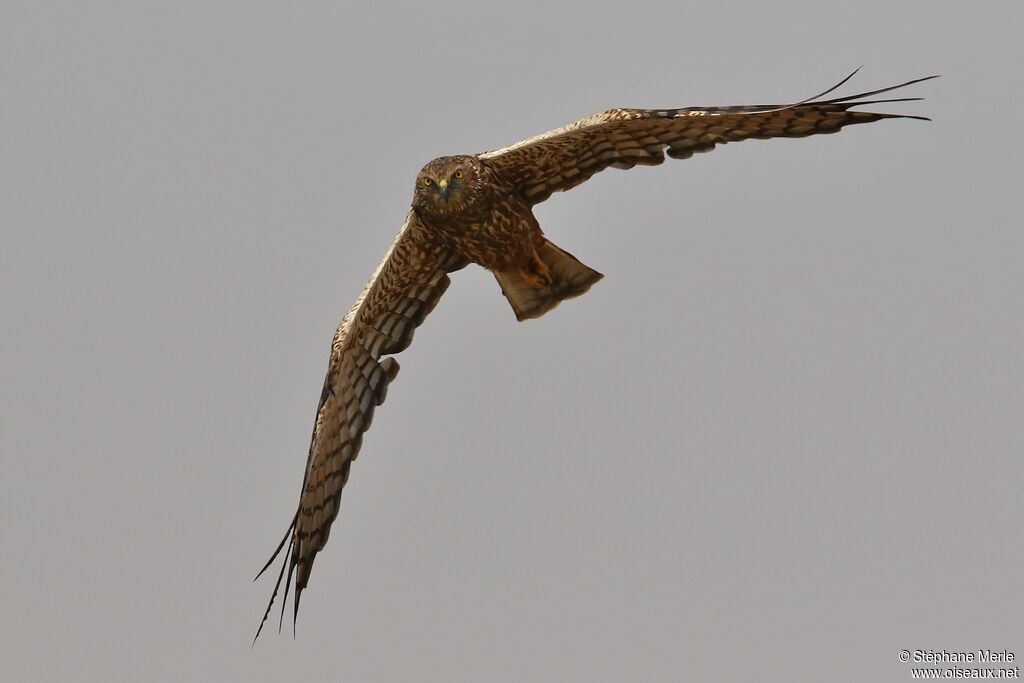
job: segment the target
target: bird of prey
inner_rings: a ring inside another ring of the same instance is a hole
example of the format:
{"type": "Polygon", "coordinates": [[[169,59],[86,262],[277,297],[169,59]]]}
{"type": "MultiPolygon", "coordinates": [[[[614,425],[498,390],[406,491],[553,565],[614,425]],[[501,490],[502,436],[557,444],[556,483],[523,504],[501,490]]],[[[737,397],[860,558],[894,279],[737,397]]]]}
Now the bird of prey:
{"type": "Polygon", "coordinates": [[[922,98],[868,99],[936,76],[845,97],[822,99],[849,80],[852,74],[835,86],[810,99],[792,104],[701,107],[670,109],[610,109],[504,148],[480,154],[440,157],[428,163],[417,175],[411,208],[400,232],[337,330],[332,343],[327,374],[316,413],[299,502],[286,533],[258,578],[288,544],[277,582],[256,636],[264,625],[286,572],[284,602],[294,574],[294,620],[317,553],[324,548],[338,511],[341,493],[377,406],[381,404],[400,366],[392,356],[409,346],[414,332],[450,285],[449,274],[473,262],[491,271],[519,321],[542,316],[564,300],[582,295],[603,276],[545,237],[532,208],[555,192],[572,189],[603,169],[661,164],[667,156],[681,160],[735,141],[833,133],[848,125],[898,118],[922,119],[926,117],[852,110],[854,106],[914,100],[922,98]]]}

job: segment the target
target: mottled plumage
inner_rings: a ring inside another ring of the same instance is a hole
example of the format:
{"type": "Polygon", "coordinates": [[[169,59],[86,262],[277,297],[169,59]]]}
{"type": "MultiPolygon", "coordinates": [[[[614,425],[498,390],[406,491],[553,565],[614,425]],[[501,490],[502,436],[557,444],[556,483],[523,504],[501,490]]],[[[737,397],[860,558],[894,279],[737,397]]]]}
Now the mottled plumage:
{"type": "Polygon", "coordinates": [[[284,538],[260,574],[268,568],[287,543],[286,555],[260,630],[284,579],[286,597],[294,573],[295,615],[317,553],[324,547],[337,512],[341,493],[377,406],[382,403],[399,366],[393,355],[403,350],[450,283],[448,274],[472,262],[491,270],[520,320],[542,315],[563,300],[582,294],[602,276],[547,240],[531,209],[555,192],[571,189],[605,168],[660,164],[667,156],[682,159],[729,142],[778,137],[796,137],[837,132],[844,126],[890,118],[924,118],[915,116],[852,111],[852,106],[921,98],[869,100],[865,98],[928,79],[919,79],[895,86],[843,98],[820,100],[848,79],[813,99],[795,104],[665,109],[612,109],[496,151],[435,159],[426,165],[417,178],[412,207],[400,233],[338,329],[333,341],[327,374],[316,415],[299,504],[284,538]]]}

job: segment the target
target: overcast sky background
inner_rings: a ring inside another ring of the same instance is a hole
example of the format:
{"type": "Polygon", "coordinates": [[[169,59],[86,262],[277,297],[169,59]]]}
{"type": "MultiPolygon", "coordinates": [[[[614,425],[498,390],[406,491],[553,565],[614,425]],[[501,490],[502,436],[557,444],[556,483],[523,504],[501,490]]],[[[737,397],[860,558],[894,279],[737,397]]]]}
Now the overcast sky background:
{"type": "Polygon", "coordinates": [[[1024,427],[1024,240],[1021,228],[1024,4],[1019,2],[775,3],[454,4],[186,2],[3,3],[0,13],[0,456],[0,606],[0,679],[7,681],[448,681],[909,680],[899,650],[1005,648],[1024,658],[1024,545],[1021,540],[1024,427]],[[273,581],[250,582],[285,530],[296,503],[331,336],[403,221],[418,168],[437,155],[490,150],[615,105],[660,107],[795,101],[826,88],[863,63],[846,94],[940,72],[944,77],[906,91],[927,101],[888,106],[936,120],[881,122],[814,139],[737,143],[688,161],[602,174],[536,211],[550,237],[607,277],[587,294],[539,320],[518,324],[490,274],[476,267],[463,270],[411,346],[354,468],[328,548],[318,558],[294,638],[269,630],[249,649],[273,581]]]}

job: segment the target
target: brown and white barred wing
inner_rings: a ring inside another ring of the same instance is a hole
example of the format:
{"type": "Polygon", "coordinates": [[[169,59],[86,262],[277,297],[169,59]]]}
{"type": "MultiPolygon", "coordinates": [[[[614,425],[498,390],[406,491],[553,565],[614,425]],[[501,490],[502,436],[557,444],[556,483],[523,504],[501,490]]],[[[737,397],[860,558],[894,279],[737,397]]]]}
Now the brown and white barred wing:
{"type": "Polygon", "coordinates": [[[301,593],[307,584],[316,555],[326,544],[352,464],[359,452],[364,432],[371,426],[375,408],[384,401],[389,383],[396,375],[400,366],[390,355],[402,351],[411,343],[414,331],[436,305],[451,282],[447,274],[466,265],[466,261],[435,243],[412,211],[406,223],[362,293],[340,325],[332,343],[329,365],[315,421],[299,505],[288,531],[264,570],[272,563],[287,542],[286,558],[260,628],[265,622],[287,567],[285,598],[294,572],[295,580],[294,610],[297,615],[301,593]]]}
{"type": "Polygon", "coordinates": [[[553,193],[577,186],[608,166],[627,169],[637,165],[656,165],[663,162],[666,154],[673,158],[688,158],[695,153],[710,151],[720,144],[750,139],[797,137],[836,132],[845,126],[888,118],[923,118],[913,116],[855,111],[849,109],[860,104],[900,101],[905,99],[868,101],[864,98],[925,80],[918,79],[900,85],[847,97],[785,105],[754,105],[673,109],[612,109],[505,148],[479,155],[492,168],[517,186],[523,197],[533,204],[543,201],[553,193]]]}

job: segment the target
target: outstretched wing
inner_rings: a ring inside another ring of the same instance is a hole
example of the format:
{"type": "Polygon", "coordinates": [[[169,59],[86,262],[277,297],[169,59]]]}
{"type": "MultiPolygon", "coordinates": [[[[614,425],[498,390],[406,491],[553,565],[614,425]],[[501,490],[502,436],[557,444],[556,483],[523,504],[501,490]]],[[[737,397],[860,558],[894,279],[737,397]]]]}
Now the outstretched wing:
{"type": "Polygon", "coordinates": [[[257,578],[272,564],[287,543],[286,556],[256,637],[262,630],[286,572],[284,602],[294,573],[295,581],[294,615],[297,615],[301,594],[306,587],[315,557],[326,544],[333,520],[337,517],[341,493],[361,445],[363,433],[370,427],[375,407],[384,401],[388,384],[400,369],[396,360],[388,355],[403,351],[411,342],[415,328],[422,323],[450,284],[449,273],[465,266],[468,261],[439,245],[419,221],[414,211],[410,211],[406,222],[377,269],[339,327],[333,341],[327,373],[315,421],[299,504],[287,533],[257,578]]]}
{"type": "Polygon", "coordinates": [[[855,111],[849,109],[858,105],[917,100],[922,98],[907,98],[872,100],[866,98],[937,77],[920,78],[899,85],[850,96],[824,100],[820,99],[842,85],[854,75],[856,71],[834,87],[808,100],[788,105],[756,105],[670,109],[616,109],[608,110],[502,149],[484,153],[479,157],[515,184],[522,196],[532,204],[542,202],[554,192],[568,190],[609,166],[626,169],[638,165],[655,165],[664,162],[666,152],[672,158],[688,158],[695,153],[711,151],[716,145],[742,140],[781,137],[797,137],[836,132],[846,125],[871,122],[888,118],[928,119],[916,116],[855,111]]]}

